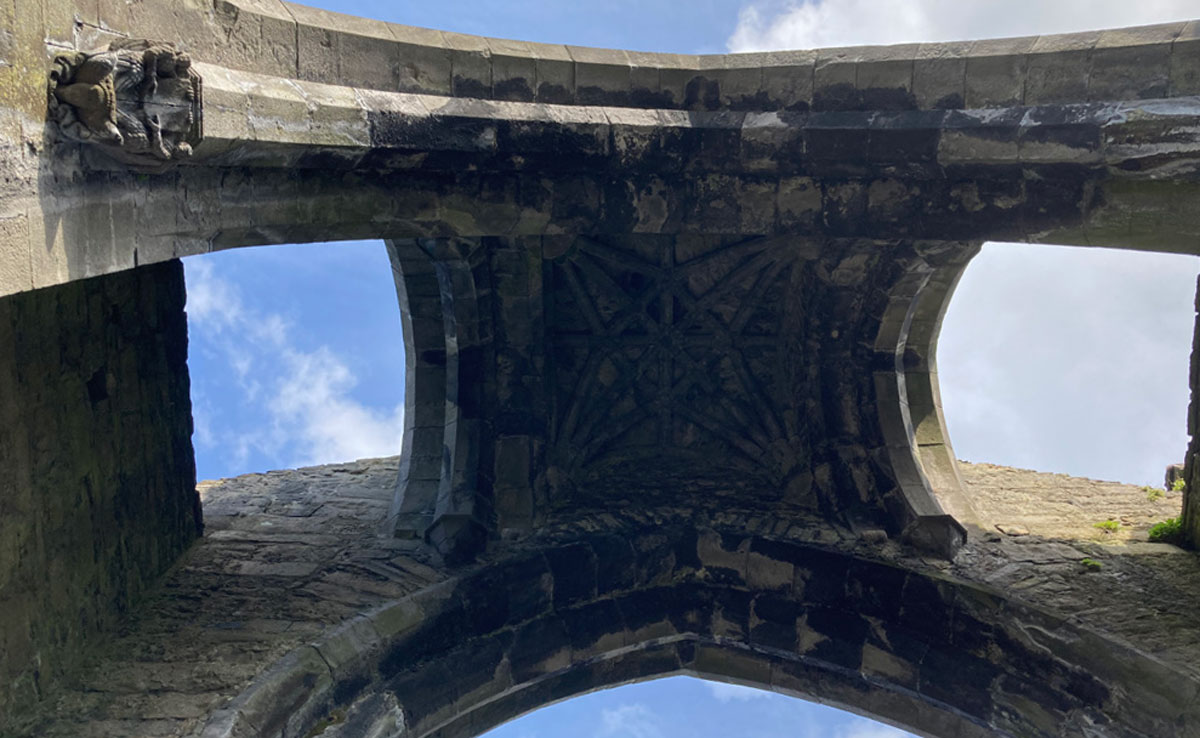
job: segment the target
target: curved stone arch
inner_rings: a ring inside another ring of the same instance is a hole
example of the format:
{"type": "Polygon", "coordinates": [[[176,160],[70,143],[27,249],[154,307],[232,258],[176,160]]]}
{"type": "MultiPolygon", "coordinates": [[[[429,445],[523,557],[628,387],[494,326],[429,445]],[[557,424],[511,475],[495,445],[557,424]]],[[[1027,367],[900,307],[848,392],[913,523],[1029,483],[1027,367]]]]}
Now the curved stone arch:
{"type": "Polygon", "coordinates": [[[893,285],[873,346],[879,358],[874,376],[878,418],[898,487],[897,516],[905,525],[904,536],[916,545],[950,555],[966,540],[963,525],[978,525],[978,518],[963,489],[943,417],[936,368],[936,346],[941,324],[955,287],[967,265],[981,246],[957,242],[919,242],[913,245],[919,257],[909,261],[907,274],[893,285]]]}
{"type": "Polygon", "coordinates": [[[489,311],[480,305],[481,297],[487,294],[487,270],[475,268],[482,253],[476,242],[454,239],[393,239],[386,241],[401,308],[406,358],[405,428],[398,485],[387,527],[401,537],[425,538],[449,558],[469,558],[482,546],[492,525],[491,484],[480,469],[487,469],[486,446],[481,439],[483,411],[481,404],[490,364],[486,357],[489,311]]]}
{"type": "Polygon", "coordinates": [[[980,526],[982,522],[962,483],[942,407],[936,357],[941,327],[957,286],[970,262],[980,250],[978,245],[966,251],[954,254],[952,260],[937,267],[914,299],[903,346],[903,376],[906,389],[906,403],[901,407],[908,412],[908,425],[913,431],[912,448],[933,494],[944,510],[963,525],[980,526]]]}
{"type": "Polygon", "coordinates": [[[400,537],[422,537],[432,522],[440,478],[445,419],[446,367],[446,345],[441,293],[434,262],[413,240],[387,240],[386,246],[391,264],[400,308],[406,364],[405,379],[405,414],[398,486],[387,528],[400,537]]]}
{"type": "Polygon", "coordinates": [[[319,642],[287,656],[208,722],[203,737],[312,736],[349,738],[353,735],[474,736],[532,709],[594,689],[673,674],[689,674],[750,685],[838,705],[929,736],[1138,737],[1194,736],[1199,712],[1196,680],[1120,642],[976,585],[816,546],[683,524],[639,524],[542,545],[474,570],[350,621],[319,642]]]}

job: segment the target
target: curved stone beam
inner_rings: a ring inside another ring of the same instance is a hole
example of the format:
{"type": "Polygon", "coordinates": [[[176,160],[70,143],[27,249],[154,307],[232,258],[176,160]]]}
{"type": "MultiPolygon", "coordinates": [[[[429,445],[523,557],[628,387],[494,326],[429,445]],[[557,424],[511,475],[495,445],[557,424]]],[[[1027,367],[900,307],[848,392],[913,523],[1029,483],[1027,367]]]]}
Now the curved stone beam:
{"type": "Polygon", "coordinates": [[[491,312],[488,255],[477,241],[454,239],[388,240],[403,323],[406,361],[405,429],[397,492],[387,526],[396,536],[425,538],[452,563],[471,558],[481,549],[496,526],[492,482],[492,424],[495,362],[491,312]]]}
{"type": "Polygon", "coordinates": [[[675,110],[824,110],[975,109],[1031,105],[1184,97],[1200,94],[1200,21],[1183,21],[1153,26],[1034,37],[700,56],[601,49],[488,38],[400,25],[334,13],[278,0],[223,0],[219,4],[150,2],[134,11],[117,4],[81,14],[134,37],[155,38],[167,27],[178,33],[177,43],[199,60],[233,69],[338,86],[475,99],[675,110]]]}
{"type": "Polygon", "coordinates": [[[387,241],[387,247],[400,307],[405,357],[405,414],[397,492],[386,525],[388,533],[405,538],[423,538],[433,520],[441,477],[446,417],[446,374],[447,354],[442,295],[435,263],[416,241],[387,241]]]}
{"type": "Polygon", "coordinates": [[[1171,738],[1196,735],[1197,684],[1191,677],[1109,638],[980,587],[816,547],[684,524],[645,531],[614,530],[554,543],[549,541],[352,620],[317,643],[291,653],[209,720],[202,738],[318,735],[333,738],[355,735],[473,736],[540,706],[598,688],[674,674],[693,674],[821,700],[936,738],[972,736],[1171,738]]]}
{"type": "Polygon", "coordinates": [[[903,374],[905,404],[901,409],[907,411],[907,422],[912,431],[910,444],[929,483],[929,488],[947,514],[963,525],[983,528],[988,526],[964,491],[947,429],[941,400],[936,359],[937,343],[944,318],[956,288],[970,260],[978,251],[946,251],[931,258],[938,266],[915,299],[908,317],[908,333],[904,341],[900,364],[903,374]]]}
{"type": "Polygon", "coordinates": [[[905,537],[924,548],[950,554],[965,542],[965,525],[981,527],[981,520],[962,487],[942,411],[936,366],[936,344],[941,325],[955,287],[972,257],[978,252],[979,245],[928,243],[917,246],[924,258],[909,267],[911,273],[894,287],[874,345],[881,359],[874,375],[877,408],[891,466],[896,475],[900,494],[908,511],[905,537]]]}
{"type": "Polygon", "coordinates": [[[208,64],[196,64],[206,81],[208,130],[198,160],[211,166],[313,167],[343,169],[436,171],[465,163],[482,171],[604,171],[635,166],[662,172],[707,172],[858,177],[874,172],[900,180],[1020,176],[1013,166],[1027,167],[1040,177],[1052,175],[1054,166],[1070,165],[1118,177],[1196,179],[1199,145],[1194,138],[1200,107],[1197,97],[1084,101],[946,110],[908,109],[692,111],[498,101],[348,88],[237,71],[208,64]]]}
{"type": "Polygon", "coordinates": [[[223,0],[215,5],[148,0],[134,14],[122,6],[78,10],[80,24],[151,39],[170,27],[205,79],[205,140],[195,168],[147,179],[115,171],[78,171],[112,165],[59,147],[31,152],[13,167],[19,185],[1,194],[5,213],[14,213],[0,249],[0,295],[219,248],[269,243],[379,237],[514,236],[564,233],[693,232],[1048,242],[1194,252],[1200,227],[1196,210],[1197,97],[1200,87],[1200,26],[1196,22],[1039,38],[695,57],[587,49],[486,39],[351,18],[273,0],[223,0]],[[568,214],[554,204],[567,199],[579,204],[568,214]]]}

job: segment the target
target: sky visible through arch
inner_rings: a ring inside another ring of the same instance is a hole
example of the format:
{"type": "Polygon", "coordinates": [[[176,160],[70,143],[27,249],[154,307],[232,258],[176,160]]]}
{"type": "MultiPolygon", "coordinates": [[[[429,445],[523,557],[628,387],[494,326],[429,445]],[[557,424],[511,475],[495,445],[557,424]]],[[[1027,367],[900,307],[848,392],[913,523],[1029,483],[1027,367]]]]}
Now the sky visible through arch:
{"type": "MultiPolygon", "coordinates": [[[[939,349],[941,384],[951,437],[959,458],[1142,484],[1160,484],[1164,465],[1181,460],[1186,443],[1187,370],[1193,318],[1192,305],[1199,263],[1195,257],[1011,244],[989,244],[969,267],[949,312],[939,349]]],[[[403,358],[395,294],[384,248],[378,241],[237,250],[185,261],[189,293],[190,349],[198,474],[201,479],[398,453],[402,420],[403,358]]],[[[681,53],[698,53],[959,39],[1069,32],[1200,17],[1195,0],[942,0],[612,0],[584,5],[573,0],[446,0],[438,2],[383,0],[309,0],[307,4],[388,21],[503,38],[681,53]]],[[[538,711],[488,734],[496,738],[671,738],[682,737],[894,738],[908,734],[830,708],[744,688],[678,677],[595,693],[538,711]]]]}

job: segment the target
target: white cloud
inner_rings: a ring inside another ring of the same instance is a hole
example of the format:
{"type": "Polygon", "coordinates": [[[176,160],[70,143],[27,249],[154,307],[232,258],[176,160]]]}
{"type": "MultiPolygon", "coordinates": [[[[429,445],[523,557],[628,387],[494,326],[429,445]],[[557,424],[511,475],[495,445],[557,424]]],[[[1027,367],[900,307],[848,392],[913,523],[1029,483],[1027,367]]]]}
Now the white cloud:
{"type": "Polygon", "coordinates": [[[743,6],[737,27],[727,42],[730,51],[818,48],[836,46],[973,39],[1071,32],[1192,19],[1197,13],[1196,0],[1142,0],[1136,3],[1125,0],[1000,0],[824,0],[820,2],[789,0],[760,0],[743,6]]]}
{"type": "MultiPolygon", "coordinates": [[[[283,468],[399,454],[403,423],[403,403],[387,409],[370,408],[350,396],[358,380],[347,362],[325,345],[304,351],[293,338],[294,328],[283,315],[250,308],[236,284],[220,276],[211,263],[191,258],[187,263],[188,314],[194,350],[198,347],[231,367],[238,386],[221,388],[221,395],[235,395],[227,401],[255,407],[266,420],[249,429],[229,428],[217,417],[211,394],[197,389],[194,410],[197,443],[210,448],[225,446],[237,464],[245,464],[252,453],[262,454],[283,468]]],[[[203,377],[193,377],[193,384],[203,384],[203,377]]]]}
{"type": "Polygon", "coordinates": [[[349,368],[325,346],[311,352],[303,352],[290,349],[283,352],[288,374],[282,376],[270,401],[269,408],[274,418],[293,428],[305,451],[297,463],[304,465],[346,460],[368,456],[381,456],[399,453],[403,423],[403,405],[398,405],[389,413],[382,413],[354,401],[347,395],[357,382],[349,368]]]}
{"type": "Polygon", "coordinates": [[[204,325],[211,326],[217,331],[236,325],[242,321],[245,310],[240,295],[230,283],[215,276],[212,263],[199,259],[189,259],[186,264],[187,313],[192,325],[204,325]]]}
{"type": "Polygon", "coordinates": [[[601,715],[601,724],[596,733],[597,738],[606,738],[610,736],[617,738],[663,738],[664,734],[658,724],[658,719],[652,710],[641,704],[628,704],[612,709],[603,709],[601,715]]]}
{"type": "Polygon", "coordinates": [[[1020,244],[988,244],[967,270],[948,311],[939,344],[938,365],[948,429],[959,458],[1142,484],[1159,484],[1166,464],[1181,461],[1187,441],[1188,363],[1193,322],[1192,302],[1200,260],[1187,256],[1020,244]]]}
{"type": "Polygon", "coordinates": [[[706,683],[714,699],[721,703],[742,702],[774,697],[774,693],[767,691],[739,685],[711,681],[706,683]]]}

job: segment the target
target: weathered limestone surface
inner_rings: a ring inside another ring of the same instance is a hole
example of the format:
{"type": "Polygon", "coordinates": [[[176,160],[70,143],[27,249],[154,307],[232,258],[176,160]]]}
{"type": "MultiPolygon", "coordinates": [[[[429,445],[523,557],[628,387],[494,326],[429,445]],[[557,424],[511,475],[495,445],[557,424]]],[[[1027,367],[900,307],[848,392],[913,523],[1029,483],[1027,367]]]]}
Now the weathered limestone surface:
{"type": "Polygon", "coordinates": [[[34,705],[56,681],[74,670],[89,640],[112,628],[133,603],[175,560],[200,532],[200,509],[194,486],[183,274],[179,262],[168,263],[0,299],[0,734],[5,734],[11,717],[34,705]]]}
{"type": "Polygon", "coordinates": [[[670,501],[712,511],[732,509],[774,516],[819,515],[856,529],[882,529],[918,546],[950,556],[966,534],[941,506],[945,500],[958,513],[967,510],[942,431],[933,345],[950,290],[978,246],[966,242],[831,240],[709,235],[629,235],[459,239],[395,239],[388,242],[402,302],[409,380],[405,447],[395,521],[401,535],[427,538],[450,558],[471,559],[490,538],[523,534],[586,510],[670,501]]]}
{"type": "Polygon", "coordinates": [[[983,525],[1015,537],[1026,535],[1106,543],[1146,541],[1150,527],[1168,518],[1177,516],[1183,506],[1185,492],[1168,488],[1149,488],[1068,476],[1064,474],[1040,473],[991,465],[958,462],[958,470],[969,482],[971,500],[983,525]],[[1120,527],[1112,532],[1094,525],[1109,520],[1119,523],[1120,527]]]}
{"type": "Polygon", "coordinates": [[[204,538],[99,654],[77,690],[60,692],[30,735],[121,738],[194,735],[207,722],[211,736],[236,723],[251,735],[272,735],[271,719],[288,720],[284,735],[306,735],[333,703],[356,707],[336,714],[323,737],[356,736],[399,719],[414,736],[440,725],[443,735],[475,734],[495,722],[582,690],[644,677],[691,673],[826,699],[938,735],[1080,735],[1092,719],[1096,735],[1192,736],[1200,726],[1194,722],[1162,723],[1162,715],[1193,709],[1200,659],[1200,572],[1194,555],[1167,545],[1039,535],[1059,525],[1053,511],[1043,518],[1012,490],[1035,489],[1089,506],[1088,517],[1118,516],[1140,488],[983,465],[963,465],[963,477],[974,498],[999,518],[1026,522],[1030,536],[979,536],[951,563],[913,558],[905,546],[858,539],[849,530],[726,513],[706,516],[679,506],[637,510],[632,504],[556,527],[534,542],[504,544],[476,568],[455,572],[438,565],[427,546],[376,535],[388,508],[396,458],[243,477],[201,485],[209,524],[204,538]],[[1086,672],[1057,660],[1074,637],[1086,672]],[[504,622],[527,623],[496,639],[478,638],[504,622]],[[845,679],[861,673],[876,683],[871,689],[849,687],[845,679]],[[996,732],[985,732],[963,715],[986,715],[996,732]],[[1132,725],[1105,722],[1125,710],[1138,717],[1132,725]],[[1092,572],[1078,562],[1088,556],[1103,564],[1092,572]],[[954,624],[944,621],[943,606],[959,612],[954,624]],[[806,653],[806,660],[788,665],[788,653],[806,653]],[[253,679],[255,687],[221,711],[253,679]],[[467,587],[474,570],[486,578],[467,587]],[[360,693],[369,678],[381,685],[360,693]]]}
{"type": "Polygon", "coordinates": [[[116,638],[97,647],[98,663],[73,691],[60,691],[44,706],[40,721],[25,724],[18,734],[80,738],[150,738],[186,735],[271,663],[361,611],[410,594],[446,578],[446,571],[428,566],[428,551],[417,543],[379,535],[394,489],[397,459],[383,459],[242,477],[199,485],[205,513],[205,534],[144,604],[123,620],[116,638]]]}
{"type": "Polygon", "coordinates": [[[333,14],[275,0],[148,0],[140,3],[7,0],[0,131],[4,170],[0,196],[0,295],[209,250],[254,244],[390,236],[521,236],[564,233],[705,233],[1016,240],[1192,251],[1200,226],[1195,214],[1200,28],[1197,22],[1040,38],[698,57],[532,44],[410,28],[333,14]],[[196,148],[195,166],[147,179],[116,168],[100,154],[64,144],[48,121],[46,75],[56,55],[167,37],[205,78],[205,138],[196,148]],[[711,217],[658,218],[664,202],[676,213],[711,217]]]}
{"type": "MultiPolygon", "coordinates": [[[[133,268],[129,282],[152,284],[144,265],[225,248],[300,241],[386,238],[395,273],[409,366],[404,454],[399,460],[277,475],[210,490],[215,528],[114,648],[116,680],[99,671],[36,729],[47,735],[307,736],[326,719],[326,737],[372,734],[472,735],[502,719],[585,689],[668,673],[695,673],[830,699],[936,736],[1195,736],[1200,730],[1194,558],[1138,542],[1108,549],[1057,516],[1085,484],[1055,485],[1043,512],[1013,511],[988,489],[1031,490],[1046,483],[955,465],[937,392],[936,343],[943,312],[964,267],[984,239],[1197,252],[1200,210],[1200,23],[1035,38],[700,57],[530,44],[401,27],[270,0],[0,0],[0,295],[29,301],[46,359],[9,362],[23,401],[42,402],[38,381],[86,387],[91,404],[140,387],[111,442],[134,438],[166,416],[167,438],[119,449],[88,501],[119,499],[145,463],[170,466],[151,481],[172,491],[147,503],[187,512],[186,393],[181,324],[164,325],[172,373],[159,372],[157,343],[123,357],[114,389],[73,351],[155,322],[132,292],[107,312],[88,304],[89,340],[56,323],[59,293],[33,290],[133,268]]],[[[120,591],[137,590],[187,539],[184,519],[140,539],[163,554],[146,570],[131,566],[127,551],[96,553],[120,591]]],[[[65,442],[33,446],[66,475],[93,452],[70,454],[97,419],[77,392],[74,412],[62,407],[65,442]]],[[[1095,516],[1125,517],[1136,535],[1145,521],[1128,497],[1095,516]]],[[[124,519],[97,528],[122,535],[145,530],[124,519]]],[[[22,424],[38,416],[0,396],[22,424]]],[[[33,502],[78,488],[73,476],[33,502]]],[[[84,527],[83,502],[62,528],[84,527]]]]}

